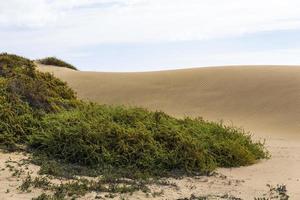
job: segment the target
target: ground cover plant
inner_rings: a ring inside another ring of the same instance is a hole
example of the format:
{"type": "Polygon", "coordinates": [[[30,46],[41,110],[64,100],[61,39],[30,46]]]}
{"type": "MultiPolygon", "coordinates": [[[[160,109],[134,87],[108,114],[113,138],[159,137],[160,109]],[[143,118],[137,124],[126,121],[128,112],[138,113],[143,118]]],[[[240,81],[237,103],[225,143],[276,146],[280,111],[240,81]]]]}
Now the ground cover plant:
{"type": "Polygon", "coordinates": [[[133,108],[115,107],[92,104],[84,104],[73,110],[48,115],[43,118],[40,125],[42,128],[29,137],[29,146],[33,149],[37,149],[39,153],[43,154],[50,158],[59,159],[65,162],[82,165],[104,170],[109,169],[117,170],[122,169],[126,172],[131,172],[126,176],[133,175],[134,172],[152,175],[161,175],[176,172],[207,174],[217,167],[232,167],[251,164],[255,163],[257,159],[265,158],[266,154],[261,143],[256,143],[252,142],[250,136],[246,134],[241,130],[225,126],[219,123],[207,122],[201,119],[176,119],[161,112],[152,112],[139,108],[133,108]]]}
{"type": "MultiPolygon", "coordinates": [[[[76,99],[75,93],[65,83],[49,74],[37,71],[34,63],[27,59],[14,55],[0,54],[0,145],[4,148],[11,149],[21,149],[34,153],[36,160],[50,161],[68,166],[76,165],[101,174],[109,172],[119,172],[120,176],[132,178],[143,177],[169,176],[179,174],[207,174],[211,172],[217,167],[233,167],[252,164],[258,160],[269,157],[262,142],[254,142],[249,134],[240,129],[229,127],[219,123],[209,122],[199,118],[193,119],[189,118],[177,119],[162,112],[153,112],[140,108],[129,108],[118,106],[108,106],[82,102],[76,99]]],[[[67,166],[59,169],[69,169],[67,166]]]]}
{"type": "Polygon", "coordinates": [[[69,68],[75,70],[77,70],[77,68],[72,65],[71,64],[64,61],[55,57],[48,57],[41,59],[40,59],[36,61],[42,64],[48,65],[52,65],[56,66],[69,68]]]}

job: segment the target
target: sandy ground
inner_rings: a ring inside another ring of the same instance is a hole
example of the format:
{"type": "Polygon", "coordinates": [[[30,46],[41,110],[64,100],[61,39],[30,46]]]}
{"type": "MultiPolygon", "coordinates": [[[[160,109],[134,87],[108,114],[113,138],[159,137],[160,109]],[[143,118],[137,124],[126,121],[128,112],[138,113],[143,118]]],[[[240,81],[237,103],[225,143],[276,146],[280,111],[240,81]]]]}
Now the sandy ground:
{"type": "MultiPolygon", "coordinates": [[[[136,192],[132,194],[122,194],[115,197],[116,200],[122,198],[133,200],[137,199],[144,200],[148,199],[167,200],[190,197],[191,195],[200,196],[206,196],[210,195],[212,199],[220,199],[220,197],[225,195],[232,196],[246,200],[252,200],[256,197],[269,196],[267,184],[275,186],[278,184],[287,184],[288,194],[292,200],[300,199],[300,172],[299,168],[300,164],[300,146],[298,141],[291,141],[277,138],[279,139],[270,139],[267,144],[268,148],[272,154],[271,160],[264,160],[252,166],[228,169],[222,168],[217,170],[216,175],[209,177],[187,177],[179,179],[169,179],[167,180],[177,186],[162,186],[152,185],[150,186],[152,193],[148,196],[142,192],[136,192]],[[163,193],[158,196],[151,196],[154,192],[163,193]]],[[[0,172],[0,180],[1,184],[0,191],[0,200],[15,200],[30,199],[41,194],[43,190],[37,189],[32,189],[31,192],[21,192],[18,188],[26,176],[27,172],[31,173],[33,177],[37,175],[38,167],[33,165],[21,166],[24,171],[21,177],[16,177],[12,176],[14,171],[10,171],[6,166],[8,160],[18,162],[27,157],[21,154],[2,153],[0,155],[0,169],[6,168],[0,172]]],[[[80,198],[86,200],[95,199],[96,196],[105,198],[105,194],[98,194],[94,192],[80,198]]],[[[18,166],[12,162],[9,162],[10,165],[18,166]]]]}
{"type": "MultiPolygon", "coordinates": [[[[203,68],[159,72],[137,73],[110,73],[82,72],[48,66],[39,66],[40,71],[48,71],[68,82],[70,86],[74,88],[80,98],[110,104],[119,104],[143,106],[153,110],[162,110],[177,117],[190,116],[200,116],[210,120],[223,120],[227,123],[243,127],[251,132],[256,139],[266,138],[266,145],[271,154],[272,158],[251,166],[231,169],[218,169],[219,175],[213,177],[185,178],[178,180],[171,180],[177,184],[179,188],[157,188],[153,185],[154,190],[165,190],[160,197],[148,197],[148,199],[172,199],[188,197],[192,194],[199,195],[209,194],[214,195],[228,194],[245,199],[251,199],[259,197],[267,191],[266,184],[286,184],[292,200],[300,199],[300,106],[300,67],[282,66],[250,66],[203,68]]],[[[0,199],[4,194],[5,199],[10,199],[8,194],[12,195],[12,199],[28,199],[19,194],[5,193],[6,189],[1,186],[0,193],[0,199]]],[[[3,171],[0,175],[1,184],[8,185],[8,178],[3,171]]],[[[136,193],[128,199],[146,199],[145,194],[136,193]]],[[[91,193],[83,199],[92,199],[96,196],[91,193]]],[[[1,162],[5,160],[1,154],[1,162]]]]}
{"type": "MultiPolygon", "coordinates": [[[[16,167],[18,166],[18,164],[13,162],[22,162],[22,160],[27,158],[25,155],[17,153],[6,153],[0,152],[0,200],[4,200],[9,199],[13,200],[16,199],[30,199],[34,197],[38,196],[41,191],[37,190],[33,192],[29,193],[23,193],[18,190],[18,188],[21,184],[22,182],[22,178],[27,175],[24,172],[24,176],[20,177],[11,175],[15,172],[14,169],[21,169],[25,170],[26,166],[20,167],[16,167]],[[14,167],[11,171],[8,165],[13,166],[15,166],[14,167]]],[[[26,165],[30,167],[31,168],[25,171],[36,175],[39,168],[37,166],[31,165],[26,165]]]]}

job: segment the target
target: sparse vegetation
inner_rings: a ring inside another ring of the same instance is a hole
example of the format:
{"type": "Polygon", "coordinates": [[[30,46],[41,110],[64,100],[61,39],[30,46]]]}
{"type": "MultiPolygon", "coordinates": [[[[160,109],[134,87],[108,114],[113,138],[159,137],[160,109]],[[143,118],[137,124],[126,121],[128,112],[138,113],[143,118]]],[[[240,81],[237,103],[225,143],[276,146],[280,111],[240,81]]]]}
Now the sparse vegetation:
{"type": "Polygon", "coordinates": [[[264,197],[257,197],[253,199],[256,200],[270,200],[274,199],[283,200],[287,200],[289,199],[289,195],[287,193],[287,189],[286,185],[282,185],[278,184],[279,185],[274,186],[267,184],[267,186],[269,189],[269,191],[262,196],[264,197]]]}
{"type": "Polygon", "coordinates": [[[44,193],[41,194],[41,195],[35,198],[32,198],[32,200],[60,200],[50,195],[48,195],[44,193]]]}
{"type": "MultiPolygon", "coordinates": [[[[264,195],[263,193],[263,197],[254,197],[254,200],[287,200],[289,199],[289,195],[287,193],[287,189],[285,185],[280,185],[272,186],[268,184],[267,183],[268,190],[264,195]]],[[[176,199],[179,200],[206,200],[215,199],[234,200],[242,200],[241,198],[233,196],[228,194],[222,195],[210,195],[196,196],[192,194],[190,197],[176,199]]]]}
{"type": "Polygon", "coordinates": [[[62,60],[55,57],[48,57],[41,59],[37,60],[37,62],[38,62],[45,65],[52,65],[56,66],[69,68],[75,70],[77,70],[77,68],[70,64],[62,60]]]}
{"type": "MultiPolygon", "coordinates": [[[[40,195],[37,199],[44,199],[42,198],[51,199],[64,199],[67,197],[72,197],[72,199],[75,199],[93,191],[99,193],[99,192],[106,193],[111,196],[115,196],[116,193],[123,194],[127,193],[131,194],[135,191],[142,190],[140,191],[148,192],[150,191],[144,182],[140,182],[122,179],[112,181],[104,178],[94,179],[96,180],[90,180],[83,178],[78,178],[59,183],[61,184],[51,182],[50,178],[38,176],[34,178],[29,174],[23,179],[21,186],[19,186],[19,190],[26,192],[31,192],[32,189],[35,188],[41,189],[48,192],[52,195],[47,195],[44,193],[40,195]]],[[[155,195],[159,195],[157,192],[155,195]]]]}
{"type": "Polygon", "coordinates": [[[176,200],[210,200],[214,199],[227,200],[242,200],[241,198],[235,197],[227,194],[225,195],[214,195],[198,196],[192,195],[188,198],[180,198],[176,200]]]}

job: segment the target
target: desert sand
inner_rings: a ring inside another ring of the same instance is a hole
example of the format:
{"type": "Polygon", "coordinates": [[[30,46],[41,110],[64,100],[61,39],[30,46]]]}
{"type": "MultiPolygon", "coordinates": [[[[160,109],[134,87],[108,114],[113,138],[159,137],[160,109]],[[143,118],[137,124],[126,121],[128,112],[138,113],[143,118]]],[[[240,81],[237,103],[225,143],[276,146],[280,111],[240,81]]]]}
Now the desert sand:
{"type": "MultiPolygon", "coordinates": [[[[158,190],[163,189],[164,193],[158,197],[153,197],[149,199],[172,199],[188,197],[192,194],[199,195],[222,195],[226,194],[245,199],[254,199],[254,197],[261,197],[268,189],[266,185],[286,184],[291,200],[300,199],[300,84],[300,67],[292,66],[236,66],[195,68],[180,70],[153,72],[127,73],[84,72],[50,66],[39,65],[39,70],[49,72],[67,82],[78,94],[79,98],[106,104],[120,104],[132,106],[140,106],[155,110],[161,110],[177,117],[191,116],[193,117],[200,116],[205,119],[217,121],[223,120],[227,124],[232,124],[251,132],[255,139],[265,139],[267,147],[272,157],[251,166],[228,169],[217,169],[217,175],[210,177],[185,178],[178,180],[170,180],[177,184],[178,188],[169,187],[165,188],[152,188],[158,190]]],[[[136,193],[128,199],[147,199],[143,193],[136,193]]],[[[20,194],[6,195],[4,199],[22,199],[20,194]]],[[[90,194],[83,199],[93,199],[95,194],[90,194]]],[[[0,179],[4,180],[6,176],[1,173],[0,179]]],[[[1,194],[5,191],[0,190],[1,194]]]]}
{"type": "Polygon", "coordinates": [[[162,110],[174,116],[180,117],[187,116],[201,116],[209,120],[224,120],[249,130],[272,136],[276,135],[280,136],[284,133],[285,136],[294,137],[300,137],[300,109],[300,67],[282,66],[261,66],[211,67],[157,72],[135,73],[111,73],[83,72],[48,66],[41,66],[39,70],[48,71],[65,81],[77,92],[80,98],[107,104],[121,104],[145,107],[154,110],[162,110]]]}

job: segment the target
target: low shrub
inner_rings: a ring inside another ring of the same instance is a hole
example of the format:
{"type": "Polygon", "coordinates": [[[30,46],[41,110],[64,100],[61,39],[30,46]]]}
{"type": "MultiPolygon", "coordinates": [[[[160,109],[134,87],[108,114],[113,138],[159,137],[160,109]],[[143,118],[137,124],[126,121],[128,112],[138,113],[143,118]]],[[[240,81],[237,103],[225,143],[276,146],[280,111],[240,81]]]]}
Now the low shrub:
{"type": "Polygon", "coordinates": [[[14,55],[3,53],[5,54],[0,54],[0,74],[2,78],[6,80],[5,90],[7,94],[13,95],[16,98],[25,103],[28,103],[33,109],[48,112],[52,112],[67,108],[74,107],[77,101],[75,93],[72,89],[68,87],[66,83],[55,77],[49,73],[43,73],[36,70],[35,64],[31,61],[25,58],[14,55]]]}
{"type": "Polygon", "coordinates": [[[252,141],[250,136],[241,130],[216,123],[208,122],[201,119],[177,119],[169,116],[161,112],[152,112],[139,108],[134,108],[114,107],[92,104],[84,104],[78,108],[70,111],[64,111],[57,114],[50,114],[44,117],[38,130],[30,137],[30,147],[51,158],[59,159],[65,162],[87,166],[105,170],[110,168],[118,170],[122,169],[124,173],[128,175],[132,172],[153,175],[169,175],[174,172],[207,174],[217,167],[229,167],[253,164],[257,159],[266,158],[267,154],[261,142],[256,143],[252,141]]]}
{"type": "Polygon", "coordinates": [[[31,108],[30,109],[29,105],[23,102],[18,98],[14,95],[7,92],[7,86],[8,82],[5,78],[0,78],[0,146],[9,150],[13,150],[16,149],[16,144],[21,141],[25,141],[25,139],[30,131],[30,127],[34,124],[34,120],[31,108]]]}
{"type": "Polygon", "coordinates": [[[69,68],[75,70],[77,70],[77,68],[70,64],[62,60],[55,57],[48,57],[41,59],[37,60],[37,62],[38,62],[45,65],[52,65],[56,66],[69,68]]]}
{"type": "Polygon", "coordinates": [[[68,87],[65,83],[48,73],[42,73],[36,70],[35,64],[29,60],[20,56],[4,53],[0,55],[0,145],[13,150],[17,144],[24,144],[27,140],[27,136],[30,135],[33,128],[43,115],[47,113],[58,112],[62,110],[70,109],[76,107],[79,103],[73,90],[68,87]]]}

